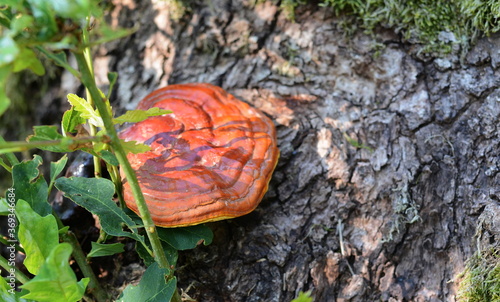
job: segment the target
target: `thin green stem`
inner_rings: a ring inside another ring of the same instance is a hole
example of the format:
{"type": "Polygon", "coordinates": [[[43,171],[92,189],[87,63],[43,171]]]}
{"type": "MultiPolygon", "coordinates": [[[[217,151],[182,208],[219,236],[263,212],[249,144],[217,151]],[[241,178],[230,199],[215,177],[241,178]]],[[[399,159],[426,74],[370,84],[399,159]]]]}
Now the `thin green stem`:
{"type": "Polygon", "coordinates": [[[78,79],[80,79],[80,74],[77,70],[70,66],[66,59],[64,52],[61,51],[58,55],[51,52],[41,46],[36,46],[36,49],[52,60],[58,65],[65,68],[68,71],[74,76],[78,79]]]}
{"type": "MultiPolygon", "coordinates": [[[[160,240],[156,231],[156,227],[153,222],[137,179],[135,172],[132,168],[126,156],[126,153],[120,142],[120,140],[113,124],[111,115],[108,110],[107,101],[100,93],[96,85],[94,77],[92,77],[83,53],[74,53],[82,76],[81,79],[83,83],[88,89],[94,100],[96,106],[103,120],[104,126],[110,138],[110,145],[114,151],[117,158],[128,180],[142,220],[153,249],[153,255],[159,266],[163,268],[170,268],[169,264],[161,245],[160,240]]],[[[172,270],[171,275],[174,275],[172,270]]]]}
{"type": "Polygon", "coordinates": [[[10,173],[12,173],[12,168],[6,164],[2,158],[0,158],[0,166],[1,166],[5,169],[10,173]]]}
{"type": "MultiPolygon", "coordinates": [[[[105,136],[89,136],[91,137],[70,138],[66,138],[59,140],[35,141],[30,142],[20,141],[4,142],[0,142],[0,154],[5,154],[6,156],[13,152],[20,152],[29,150],[34,148],[65,145],[69,148],[73,145],[77,146],[83,144],[93,142],[107,142],[108,138],[105,136]]],[[[17,164],[19,162],[16,157],[17,164]]]]}
{"type": "Polygon", "coordinates": [[[69,243],[74,248],[72,253],[73,257],[82,271],[83,274],[90,279],[88,286],[89,292],[91,292],[97,300],[99,302],[104,302],[108,300],[108,296],[106,292],[102,289],[95,274],[87,261],[87,259],[78,241],[75,236],[72,232],[68,231],[69,232],[61,234],[62,241],[69,243]]]}
{"type": "MultiPolygon", "coordinates": [[[[26,282],[30,281],[30,278],[25,275],[21,270],[17,269],[15,271],[15,278],[23,284],[28,283],[26,282]]],[[[15,268],[9,264],[9,262],[7,259],[0,255],[0,267],[2,267],[5,271],[9,273],[11,269],[15,268]]]]}
{"type": "MultiPolygon", "coordinates": [[[[9,152],[10,153],[6,153],[5,156],[12,166],[19,163],[19,161],[15,155],[13,153],[9,152]]],[[[0,136],[0,144],[1,144],[6,142],[2,136],[0,136]]]]}
{"type": "Polygon", "coordinates": [[[120,174],[117,167],[116,166],[108,165],[108,172],[115,186],[118,198],[120,205],[120,207],[125,208],[124,198],[122,192],[123,188],[120,176],[120,174]]]}
{"type": "MultiPolygon", "coordinates": [[[[92,58],[91,54],[90,47],[85,47],[83,50],[83,55],[85,58],[86,63],[89,68],[90,74],[93,79],[94,77],[94,70],[92,62],[92,58]]],[[[90,41],[90,37],[88,29],[90,26],[90,15],[86,19],[87,23],[83,30],[82,34],[83,44],[88,45],[90,41]]],[[[94,166],[94,176],[97,178],[101,177],[102,175],[100,160],[98,157],[94,156],[93,158],[94,166]]],[[[87,100],[92,107],[94,106],[94,101],[87,87],[85,88],[87,100]]],[[[94,125],[89,123],[89,132],[92,136],[96,135],[97,130],[94,125]]]]}

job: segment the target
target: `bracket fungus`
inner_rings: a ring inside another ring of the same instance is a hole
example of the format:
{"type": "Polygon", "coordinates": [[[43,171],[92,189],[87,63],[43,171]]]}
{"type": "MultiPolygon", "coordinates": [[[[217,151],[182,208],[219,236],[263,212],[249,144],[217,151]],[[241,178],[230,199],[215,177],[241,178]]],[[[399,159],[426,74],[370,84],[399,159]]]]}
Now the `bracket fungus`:
{"type": "MultiPolygon", "coordinates": [[[[219,87],[208,84],[178,84],[159,89],[151,93],[139,103],[137,108],[145,110],[152,107],[173,110],[171,114],[152,117],[132,125],[120,133],[120,137],[128,141],[137,141],[149,145],[152,150],[138,154],[128,154],[128,159],[135,171],[153,220],[156,225],[164,227],[176,227],[192,225],[242,216],[254,210],[264,196],[279,156],[276,139],[276,132],[272,121],[261,112],[236,98],[219,87]]],[[[139,213],[129,185],[124,179],[124,198],[127,205],[132,211],[139,213]]]]}

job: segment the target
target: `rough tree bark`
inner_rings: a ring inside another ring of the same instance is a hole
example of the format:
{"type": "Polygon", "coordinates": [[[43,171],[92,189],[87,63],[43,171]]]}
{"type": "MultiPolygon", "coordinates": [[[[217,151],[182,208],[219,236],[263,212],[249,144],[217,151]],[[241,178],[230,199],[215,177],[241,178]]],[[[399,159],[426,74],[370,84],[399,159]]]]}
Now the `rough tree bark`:
{"type": "Polygon", "coordinates": [[[362,33],[346,34],[342,29],[342,20],[315,6],[301,8],[293,23],[270,1],[211,1],[207,4],[196,4],[179,22],[170,21],[167,1],[113,0],[112,21],[123,26],[140,26],[135,35],[105,46],[96,56],[98,78],[105,85],[107,70],[120,73],[113,99],[115,107],[132,109],[140,99],[155,88],[173,83],[206,82],[218,85],[268,114],[277,124],[281,157],[268,193],[257,211],[242,218],[211,224],[216,238],[211,245],[182,253],[177,274],[184,292],[199,301],[290,301],[301,291],[311,290],[316,301],[454,301],[457,287],[455,276],[464,269],[464,262],[478,248],[474,234],[479,227],[481,247],[498,244],[500,170],[498,126],[500,107],[500,36],[482,39],[466,56],[451,55],[443,59],[425,58],[417,55],[413,45],[402,43],[400,37],[390,30],[380,29],[373,37],[362,33]]]}

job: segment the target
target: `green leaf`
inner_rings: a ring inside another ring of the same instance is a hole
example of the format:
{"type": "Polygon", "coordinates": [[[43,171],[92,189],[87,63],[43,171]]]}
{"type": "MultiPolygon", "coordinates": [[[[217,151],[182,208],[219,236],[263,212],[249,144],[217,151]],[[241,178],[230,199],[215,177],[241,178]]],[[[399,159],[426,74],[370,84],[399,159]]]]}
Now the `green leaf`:
{"type": "Polygon", "coordinates": [[[159,268],[156,262],[147,268],[139,284],[135,286],[130,285],[125,288],[122,295],[118,300],[118,302],[126,302],[130,301],[139,302],[159,302],[170,301],[175,291],[177,282],[175,277],[166,282],[165,281],[165,276],[169,273],[168,269],[159,268]]]}
{"type": "Polygon", "coordinates": [[[8,202],[7,204],[7,199],[3,197],[1,197],[0,200],[0,216],[5,216],[9,214],[9,210],[10,208],[8,202]]]}
{"type": "Polygon", "coordinates": [[[109,164],[114,166],[118,166],[119,164],[119,163],[115,155],[111,152],[107,150],[101,150],[99,154],[101,158],[109,164]]]}
{"type": "Polygon", "coordinates": [[[32,26],[34,22],[34,18],[32,16],[25,14],[21,14],[23,15],[19,15],[12,19],[11,25],[10,28],[12,30],[13,34],[21,33],[32,26]]]}
{"type": "Polygon", "coordinates": [[[106,24],[101,24],[100,28],[98,29],[100,36],[100,38],[91,42],[89,46],[93,46],[102,44],[107,42],[125,37],[130,35],[137,31],[138,27],[128,29],[112,27],[106,24]]]}
{"type": "Polygon", "coordinates": [[[114,255],[115,254],[124,252],[124,244],[120,243],[108,244],[102,244],[94,242],[91,242],[92,248],[87,257],[97,257],[114,255]]]}
{"type": "Polygon", "coordinates": [[[157,107],[153,107],[146,110],[131,110],[126,112],[125,114],[113,119],[114,124],[120,124],[120,125],[126,122],[134,123],[142,121],[152,116],[156,116],[173,113],[172,112],[171,110],[167,110],[161,109],[157,107]]]}
{"type": "Polygon", "coordinates": [[[38,274],[40,268],[55,246],[59,245],[59,240],[57,223],[55,218],[53,215],[49,215],[42,217],[35,212],[26,201],[19,199],[16,205],[16,213],[19,223],[18,237],[20,242],[25,249],[26,257],[24,264],[30,273],[35,275],[38,274]]]}
{"type": "Polygon", "coordinates": [[[74,76],[78,79],[80,77],[80,73],[70,65],[67,59],[66,53],[62,51],[55,53],[54,53],[42,47],[39,46],[36,48],[50,59],[54,61],[55,64],[67,70],[74,76]]]}
{"type": "Polygon", "coordinates": [[[68,302],[79,301],[83,296],[90,278],[84,278],[78,282],[74,272],[69,264],[69,258],[72,252],[72,248],[70,244],[66,243],[61,243],[54,248],[40,269],[39,274],[21,287],[30,291],[30,293],[22,297],[44,302],[68,302]]]}
{"type": "Polygon", "coordinates": [[[55,184],[58,189],[64,192],[65,197],[69,198],[79,205],[85,208],[92,213],[99,217],[102,229],[107,233],[114,236],[125,236],[139,241],[144,243],[144,238],[136,233],[137,226],[130,217],[125,214],[122,209],[118,207],[112,199],[115,191],[114,185],[110,180],[101,178],[92,178],[74,177],[68,178],[62,177],[56,180],[55,184]],[[123,222],[134,233],[127,232],[122,229],[123,222]]]}
{"type": "Polygon", "coordinates": [[[90,14],[91,10],[91,4],[96,2],[95,1],[83,0],[76,0],[56,1],[52,0],[48,1],[46,0],[51,6],[55,13],[59,16],[70,19],[84,19],[90,14]]]}
{"type": "MultiPolygon", "coordinates": [[[[162,247],[166,256],[167,260],[169,264],[175,267],[177,263],[178,257],[178,251],[170,245],[162,241],[161,240],[162,247]]],[[[155,262],[155,260],[148,252],[144,247],[142,244],[136,243],[136,250],[138,254],[143,260],[145,265],[148,266],[155,262]]],[[[149,240],[146,236],[145,240],[147,245],[150,246],[149,241],[149,240]]]]}
{"type": "Polygon", "coordinates": [[[66,165],[68,159],[66,154],[65,154],[56,162],[51,162],[50,165],[50,173],[49,190],[53,187],[56,177],[61,173],[66,165]]]}
{"type": "Polygon", "coordinates": [[[34,136],[29,137],[29,141],[38,141],[55,140],[59,140],[65,138],[58,132],[58,128],[59,127],[55,126],[41,125],[43,126],[34,126],[33,128],[34,132],[34,136]]]}
{"type": "MultiPolygon", "coordinates": [[[[151,254],[147,251],[143,245],[138,242],[136,242],[135,247],[136,251],[142,260],[145,265],[148,266],[154,263],[155,261],[155,260],[151,254]]],[[[146,236],[146,241],[148,241],[147,237],[146,236]]],[[[169,263],[170,265],[170,260],[169,263]]]]}
{"type": "Polygon", "coordinates": [[[63,136],[58,132],[58,126],[49,126],[45,125],[43,126],[33,126],[34,134],[29,136],[27,140],[31,143],[39,142],[56,141],[60,140],[57,145],[44,146],[40,145],[36,147],[40,149],[53,152],[70,152],[74,150],[70,147],[74,140],[63,136]]]}
{"type": "Polygon", "coordinates": [[[1,37],[0,38],[0,66],[4,66],[8,64],[13,62],[17,57],[20,51],[17,45],[13,39],[9,36],[5,35],[1,37]]]}
{"type": "Polygon", "coordinates": [[[26,0],[29,4],[32,11],[32,14],[35,20],[35,24],[39,24],[38,28],[36,28],[36,36],[39,41],[48,41],[58,32],[58,28],[55,15],[50,2],[52,1],[44,0],[26,0]]]}
{"type": "Polygon", "coordinates": [[[311,293],[310,291],[306,292],[305,293],[301,291],[299,294],[299,296],[291,301],[292,302],[312,302],[313,300],[312,296],[311,298],[311,293]]]}
{"type": "Polygon", "coordinates": [[[51,183],[54,182],[56,177],[63,171],[68,159],[67,155],[65,154],[56,162],[51,162],[50,165],[50,181],[51,183]]]}
{"type": "Polygon", "coordinates": [[[56,145],[52,145],[44,146],[40,144],[35,148],[52,152],[70,152],[75,150],[70,147],[73,142],[72,138],[62,136],[57,130],[57,126],[33,126],[33,130],[35,134],[29,136],[27,140],[31,143],[44,143],[44,142],[57,143],[56,145]]]}
{"type": "Polygon", "coordinates": [[[10,105],[11,101],[10,100],[6,94],[5,88],[7,79],[8,77],[11,73],[11,66],[3,66],[5,67],[0,67],[0,115],[1,115],[7,110],[10,105]]]}
{"type": "Polygon", "coordinates": [[[33,160],[22,162],[13,166],[12,176],[13,178],[13,188],[15,189],[16,199],[22,199],[26,201],[35,212],[42,216],[46,216],[52,212],[52,208],[47,201],[48,191],[48,186],[45,180],[37,168],[42,164],[42,158],[38,155],[34,155],[33,160]]]}
{"type": "Polygon", "coordinates": [[[63,114],[62,123],[61,122],[63,134],[64,133],[73,133],[77,132],[76,128],[77,126],[86,123],[85,119],[81,117],[79,112],[75,110],[73,106],[63,114]]]}
{"type": "Polygon", "coordinates": [[[139,143],[136,141],[126,141],[122,139],[120,141],[126,153],[132,153],[134,154],[143,153],[151,150],[150,146],[140,143],[139,143]]]}
{"type": "Polygon", "coordinates": [[[70,226],[69,228],[69,226],[65,226],[63,227],[58,230],[58,234],[61,235],[67,234],[69,231],[70,226]]]}
{"type": "Polygon", "coordinates": [[[23,1],[15,0],[0,0],[0,4],[2,5],[6,5],[19,10],[23,8],[23,1]]]}
{"type": "MultiPolygon", "coordinates": [[[[15,291],[5,279],[0,277],[0,301],[7,302],[30,302],[20,297],[28,293],[25,289],[21,292],[19,292],[15,291]]],[[[6,271],[5,271],[9,276],[10,272],[6,271]]]]}
{"type": "Polygon", "coordinates": [[[193,226],[179,228],[157,228],[159,237],[163,241],[167,243],[177,250],[183,250],[192,249],[202,242],[206,245],[210,244],[213,239],[213,234],[210,228],[204,225],[197,225],[193,226]]]}
{"type": "Polygon", "coordinates": [[[46,72],[44,67],[33,51],[28,48],[22,48],[17,58],[14,62],[13,68],[13,72],[18,72],[28,68],[32,70],[35,74],[41,76],[46,72]]]}
{"type": "Polygon", "coordinates": [[[75,110],[81,113],[81,117],[88,120],[89,123],[97,127],[105,127],[99,113],[93,108],[87,100],[81,98],[74,94],[68,94],[67,96],[68,100],[72,106],[74,106],[75,110]]]}

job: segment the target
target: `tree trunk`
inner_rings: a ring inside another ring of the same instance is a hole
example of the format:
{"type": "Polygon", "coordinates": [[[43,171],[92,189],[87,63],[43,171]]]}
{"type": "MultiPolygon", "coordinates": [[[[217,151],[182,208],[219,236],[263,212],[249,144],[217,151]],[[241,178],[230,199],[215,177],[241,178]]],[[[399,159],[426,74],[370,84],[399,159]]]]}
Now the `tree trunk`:
{"type": "Polygon", "coordinates": [[[390,30],[380,29],[373,35],[345,33],[342,29],[342,19],[314,5],[301,8],[293,23],[270,1],[210,1],[202,6],[193,5],[180,21],[169,19],[169,1],[114,0],[112,21],[125,27],[140,26],[133,36],[108,44],[96,56],[96,74],[104,86],[107,70],[118,72],[119,76],[113,99],[115,107],[133,109],[139,100],[154,89],[170,83],[206,82],[218,85],[269,115],[277,126],[281,157],[266,196],[256,211],[244,217],[212,224],[215,234],[214,243],[181,254],[177,275],[183,292],[199,301],[291,301],[301,291],[311,290],[315,301],[454,301],[457,288],[456,275],[464,269],[464,261],[477,250],[476,227],[480,231],[479,246],[498,246],[500,169],[498,129],[500,106],[500,35],[482,39],[464,58],[454,54],[440,60],[417,55],[413,45],[402,43],[401,38],[390,30]]]}

